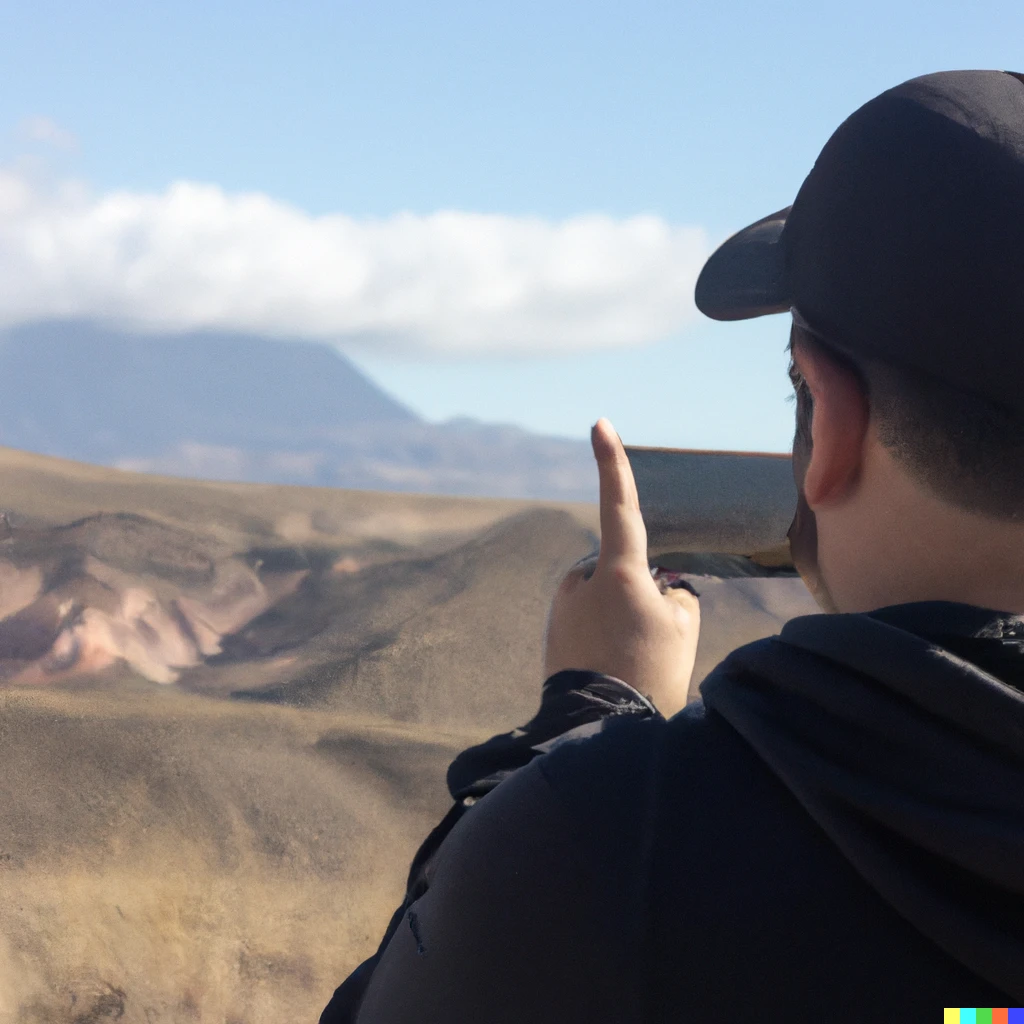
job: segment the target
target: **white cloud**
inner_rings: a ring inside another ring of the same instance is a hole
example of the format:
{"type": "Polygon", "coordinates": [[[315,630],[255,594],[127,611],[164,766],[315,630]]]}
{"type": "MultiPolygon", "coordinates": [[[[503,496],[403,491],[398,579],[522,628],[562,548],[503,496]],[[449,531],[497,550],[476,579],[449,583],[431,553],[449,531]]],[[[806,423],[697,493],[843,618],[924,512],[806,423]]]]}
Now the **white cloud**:
{"type": "Polygon", "coordinates": [[[48,143],[58,149],[73,151],[78,149],[78,141],[75,135],[46,116],[34,116],[24,119],[19,126],[19,134],[24,137],[33,141],[48,143]]]}
{"type": "Polygon", "coordinates": [[[692,286],[710,247],[703,229],[670,225],[652,215],[618,219],[592,213],[555,222],[537,218],[445,211],[423,216],[401,213],[383,219],[355,219],[340,213],[316,217],[260,194],[227,194],[217,186],[178,181],[160,194],[119,191],[95,195],[78,182],[45,185],[21,171],[0,169],[0,326],[59,317],[106,319],[152,331],[211,328],[320,339],[352,348],[427,354],[567,352],[638,345],[667,336],[696,316],[692,286]]]}

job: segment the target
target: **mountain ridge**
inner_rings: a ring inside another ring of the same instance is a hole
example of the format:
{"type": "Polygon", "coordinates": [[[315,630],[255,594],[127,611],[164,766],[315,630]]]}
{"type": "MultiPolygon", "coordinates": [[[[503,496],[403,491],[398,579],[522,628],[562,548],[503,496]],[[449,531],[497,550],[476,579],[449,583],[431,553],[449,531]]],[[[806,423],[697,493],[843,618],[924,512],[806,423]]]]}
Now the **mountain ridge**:
{"type": "Polygon", "coordinates": [[[378,386],[341,353],[321,343],[209,331],[151,335],[80,321],[51,321],[0,330],[0,445],[72,460],[140,472],[200,479],[475,496],[582,501],[597,501],[597,478],[589,445],[577,440],[540,436],[510,424],[488,424],[463,416],[431,424],[378,386]]]}

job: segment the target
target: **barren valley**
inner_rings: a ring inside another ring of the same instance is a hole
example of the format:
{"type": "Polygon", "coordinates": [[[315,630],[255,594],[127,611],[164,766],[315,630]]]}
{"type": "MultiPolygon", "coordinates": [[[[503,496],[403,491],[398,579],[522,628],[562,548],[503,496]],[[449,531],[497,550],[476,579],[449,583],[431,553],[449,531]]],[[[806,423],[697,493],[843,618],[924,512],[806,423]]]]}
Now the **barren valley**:
{"type": "MultiPolygon", "coordinates": [[[[463,747],[524,722],[537,708],[543,630],[549,599],[567,567],[597,545],[597,505],[185,480],[123,472],[4,449],[0,453],[0,742],[4,766],[0,786],[0,1022],[315,1021],[333,989],[375,946],[401,894],[408,863],[421,839],[448,807],[444,769],[463,747]]],[[[817,611],[798,577],[706,572],[690,557],[704,622],[694,686],[736,644],[775,632],[789,616],[817,611]]]]}

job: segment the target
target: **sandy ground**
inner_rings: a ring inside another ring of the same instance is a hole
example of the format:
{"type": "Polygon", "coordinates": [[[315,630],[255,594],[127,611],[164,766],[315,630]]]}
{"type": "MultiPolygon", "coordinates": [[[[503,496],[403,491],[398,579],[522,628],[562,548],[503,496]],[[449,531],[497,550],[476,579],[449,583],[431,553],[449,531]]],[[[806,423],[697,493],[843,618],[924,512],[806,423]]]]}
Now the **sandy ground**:
{"type": "Polygon", "coordinates": [[[445,734],[357,721],[328,713],[196,699],[170,691],[129,695],[7,691],[0,695],[5,770],[0,780],[0,890],[0,1020],[251,1021],[314,1020],[337,982],[372,949],[400,894],[404,871],[420,839],[447,807],[442,774],[453,755],[481,734],[445,734]]]}
{"type": "MultiPolygon", "coordinates": [[[[0,450],[6,517],[0,527],[0,1022],[314,1022],[333,989],[375,946],[402,891],[409,858],[448,805],[443,772],[458,750],[530,718],[539,693],[543,626],[551,594],[565,570],[595,545],[598,512],[594,506],[205,483],[140,476],[0,450]]],[[[694,684],[735,645],[776,631],[786,618],[816,610],[798,578],[695,576],[704,623],[694,684]]]]}

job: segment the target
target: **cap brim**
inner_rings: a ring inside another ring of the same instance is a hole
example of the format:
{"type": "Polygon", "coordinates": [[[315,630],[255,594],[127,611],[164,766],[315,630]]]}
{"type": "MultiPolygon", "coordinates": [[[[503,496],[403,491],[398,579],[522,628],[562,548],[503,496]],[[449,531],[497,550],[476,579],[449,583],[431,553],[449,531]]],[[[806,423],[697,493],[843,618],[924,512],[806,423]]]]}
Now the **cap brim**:
{"type": "Polygon", "coordinates": [[[781,240],[790,206],[758,221],[734,235],[721,245],[706,262],[696,284],[695,299],[698,309],[710,318],[724,321],[745,319],[788,311],[793,303],[785,288],[784,255],[781,240]]]}

